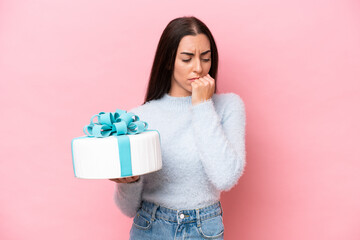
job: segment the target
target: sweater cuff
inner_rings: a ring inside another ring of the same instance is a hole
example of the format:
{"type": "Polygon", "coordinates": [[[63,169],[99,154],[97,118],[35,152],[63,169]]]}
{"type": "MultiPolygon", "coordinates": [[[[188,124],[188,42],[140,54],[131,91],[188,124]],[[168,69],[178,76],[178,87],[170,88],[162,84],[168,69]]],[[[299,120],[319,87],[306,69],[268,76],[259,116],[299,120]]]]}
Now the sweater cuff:
{"type": "Polygon", "coordinates": [[[211,98],[194,105],[191,105],[191,109],[193,110],[200,111],[207,111],[212,108],[214,108],[214,106],[213,99],[211,98]]]}

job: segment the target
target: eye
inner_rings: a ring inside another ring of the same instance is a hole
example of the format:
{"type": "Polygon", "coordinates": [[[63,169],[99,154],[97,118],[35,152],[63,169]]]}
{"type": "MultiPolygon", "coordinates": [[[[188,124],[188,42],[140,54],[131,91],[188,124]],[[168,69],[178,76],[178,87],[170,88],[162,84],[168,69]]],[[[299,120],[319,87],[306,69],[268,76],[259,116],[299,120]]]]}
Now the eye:
{"type": "MultiPolygon", "coordinates": [[[[209,59],[201,59],[205,62],[209,62],[210,61],[210,57],[209,59]]],[[[191,59],[181,60],[184,62],[188,62],[192,59],[190,58],[191,59]]]]}

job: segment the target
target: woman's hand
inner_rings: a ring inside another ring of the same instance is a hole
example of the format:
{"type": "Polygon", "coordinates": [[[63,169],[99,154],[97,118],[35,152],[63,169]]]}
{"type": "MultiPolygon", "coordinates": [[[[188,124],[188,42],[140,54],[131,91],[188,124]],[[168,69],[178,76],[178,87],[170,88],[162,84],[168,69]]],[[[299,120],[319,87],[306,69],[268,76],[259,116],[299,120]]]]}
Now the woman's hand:
{"type": "Polygon", "coordinates": [[[119,178],[111,179],[108,180],[113,181],[117,183],[129,183],[137,181],[140,177],[138,176],[134,176],[132,177],[119,178]]]}
{"type": "Polygon", "coordinates": [[[209,99],[213,96],[215,89],[215,80],[208,74],[205,76],[195,80],[191,83],[192,89],[192,105],[195,105],[205,101],[209,99]]]}

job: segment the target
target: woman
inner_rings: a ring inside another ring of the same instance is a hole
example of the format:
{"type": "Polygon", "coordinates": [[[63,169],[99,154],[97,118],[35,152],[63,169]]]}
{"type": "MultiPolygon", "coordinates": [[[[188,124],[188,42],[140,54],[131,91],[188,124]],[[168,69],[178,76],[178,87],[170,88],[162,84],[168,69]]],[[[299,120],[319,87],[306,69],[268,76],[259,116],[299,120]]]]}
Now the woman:
{"type": "Polygon", "coordinates": [[[134,217],[133,224],[130,233],[130,239],[223,239],[224,235],[223,214],[220,202],[220,193],[231,189],[237,182],[243,172],[245,164],[245,111],[244,104],[240,97],[234,93],[216,94],[216,79],[218,64],[218,54],[213,36],[205,24],[195,17],[183,17],[172,20],[167,26],[163,32],[156,51],[144,104],[129,111],[139,116],[141,120],[146,121],[151,129],[157,129],[161,137],[162,158],[163,164],[162,170],[145,175],[111,180],[117,182],[114,197],[116,205],[129,217],[134,217]]]}

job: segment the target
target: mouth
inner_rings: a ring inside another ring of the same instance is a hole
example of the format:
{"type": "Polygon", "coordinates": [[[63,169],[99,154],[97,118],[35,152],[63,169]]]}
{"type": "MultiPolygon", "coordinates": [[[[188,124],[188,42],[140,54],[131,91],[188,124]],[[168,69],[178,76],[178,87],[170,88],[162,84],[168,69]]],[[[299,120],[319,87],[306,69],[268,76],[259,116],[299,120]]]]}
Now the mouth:
{"type": "Polygon", "coordinates": [[[193,78],[188,80],[193,81],[200,78],[193,78]]]}

